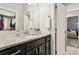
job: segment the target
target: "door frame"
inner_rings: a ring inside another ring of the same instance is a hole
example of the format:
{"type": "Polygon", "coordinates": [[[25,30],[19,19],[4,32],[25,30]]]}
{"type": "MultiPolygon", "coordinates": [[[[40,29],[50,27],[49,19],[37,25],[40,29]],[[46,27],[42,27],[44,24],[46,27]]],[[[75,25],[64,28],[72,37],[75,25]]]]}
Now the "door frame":
{"type": "MultiPolygon", "coordinates": [[[[55,56],[57,54],[57,17],[56,14],[58,13],[56,11],[57,10],[57,6],[56,6],[57,3],[55,5],[55,56]]],[[[66,51],[67,31],[66,29],[67,29],[67,17],[66,17],[66,14],[65,14],[65,51],[66,51]]],[[[62,2],[61,4],[63,4],[65,6],[62,2]]],[[[66,13],[66,12],[65,13],[66,13]]]]}
{"type": "MultiPolygon", "coordinates": [[[[66,29],[67,29],[67,18],[68,16],[67,16],[67,13],[72,12],[77,10],[79,10],[79,9],[76,9],[76,10],[71,10],[71,11],[69,11],[68,12],[66,11],[66,26],[65,27],[66,27],[66,29]]],[[[66,51],[67,51],[67,30],[66,30],[66,35],[65,36],[66,36],[66,39],[65,40],[66,40],[65,45],[66,45],[65,48],[66,51]]],[[[78,15],[73,15],[69,17],[78,16],[78,22],[79,22],[79,12],[78,15]]],[[[79,35],[78,35],[78,42],[79,42],[79,35]]],[[[78,43],[78,47],[79,47],[79,43],[78,43]]],[[[79,33],[78,33],[79,34],[79,33]]]]}
{"type": "MultiPolygon", "coordinates": [[[[65,23],[65,51],[67,51],[67,13],[66,11],[66,15],[65,18],[66,16],[65,23]]],[[[66,10],[67,12],[67,9],[66,10]]]]}

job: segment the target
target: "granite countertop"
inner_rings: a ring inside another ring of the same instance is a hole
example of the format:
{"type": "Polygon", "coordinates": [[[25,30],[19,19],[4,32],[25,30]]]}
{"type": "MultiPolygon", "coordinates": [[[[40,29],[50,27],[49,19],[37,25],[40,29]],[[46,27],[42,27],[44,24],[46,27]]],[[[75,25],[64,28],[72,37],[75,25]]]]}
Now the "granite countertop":
{"type": "Polygon", "coordinates": [[[38,39],[42,37],[44,37],[48,35],[50,35],[50,33],[40,33],[42,34],[34,35],[26,35],[26,34],[23,36],[10,37],[9,37],[5,39],[0,39],[0,51],[6,49],[20,44],[25,43],[38,39]]]}

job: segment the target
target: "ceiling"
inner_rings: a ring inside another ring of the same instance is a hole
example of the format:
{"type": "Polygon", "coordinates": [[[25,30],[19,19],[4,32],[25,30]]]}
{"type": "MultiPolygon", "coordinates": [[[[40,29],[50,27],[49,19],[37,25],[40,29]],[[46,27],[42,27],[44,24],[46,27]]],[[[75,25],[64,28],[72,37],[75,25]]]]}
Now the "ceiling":
{"type": "Polygon", "coordinates": [[[75,5],[75,4],[79,4],[79,3],[62,3],[66,6],[75,5]]]}

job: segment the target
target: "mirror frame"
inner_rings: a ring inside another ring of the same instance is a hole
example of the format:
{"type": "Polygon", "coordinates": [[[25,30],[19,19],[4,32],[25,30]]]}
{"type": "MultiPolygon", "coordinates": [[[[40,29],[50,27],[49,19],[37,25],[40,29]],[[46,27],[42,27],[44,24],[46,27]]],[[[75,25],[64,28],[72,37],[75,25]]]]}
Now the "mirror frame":
{"type": "Polygon", "coordinates": [[[6,10],[12,12],[16,14],[16,20],[15,31],[19,31],[18,22],[18,12],[14,10],[8,8],[2,7],[0,5],[0,9],[6,10]]]}

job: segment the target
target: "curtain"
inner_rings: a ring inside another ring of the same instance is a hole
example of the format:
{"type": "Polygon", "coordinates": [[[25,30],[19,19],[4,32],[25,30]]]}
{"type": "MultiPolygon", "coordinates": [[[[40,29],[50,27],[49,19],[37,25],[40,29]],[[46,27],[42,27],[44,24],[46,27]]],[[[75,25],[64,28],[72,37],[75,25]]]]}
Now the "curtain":
{"type": "Polygon", "coordinates": [[[4,31],[4,16],[2,16],[2,31],[4,31]]]}
{"type": "Polygon", "coordinates": [[[2,28],[2,16],[0,14],[0,32],[2,28]]]}

